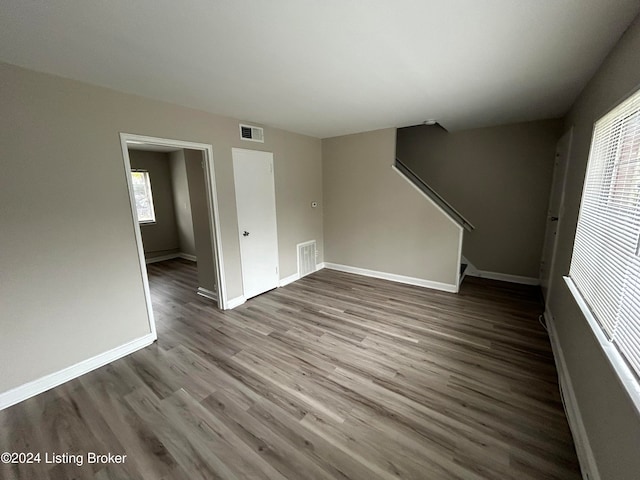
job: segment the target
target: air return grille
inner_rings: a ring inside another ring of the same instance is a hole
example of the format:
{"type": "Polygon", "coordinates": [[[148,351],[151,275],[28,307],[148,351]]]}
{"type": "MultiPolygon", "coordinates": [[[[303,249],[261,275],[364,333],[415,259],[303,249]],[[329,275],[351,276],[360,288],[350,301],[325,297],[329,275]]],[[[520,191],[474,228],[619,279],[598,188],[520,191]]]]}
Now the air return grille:
{"type": "Polygon", "coordinates": [[[240,133],[241,139],[251,141],[257,142],[264,143],[264,132],[263,128],[244,124],[240,124],[240,133]]]}
{"type": "Polygon", "coordinates": [[[316,271],[316,240],[305,242],[297,245],[298,253],[298,273],[300,278],[316,271]]]}

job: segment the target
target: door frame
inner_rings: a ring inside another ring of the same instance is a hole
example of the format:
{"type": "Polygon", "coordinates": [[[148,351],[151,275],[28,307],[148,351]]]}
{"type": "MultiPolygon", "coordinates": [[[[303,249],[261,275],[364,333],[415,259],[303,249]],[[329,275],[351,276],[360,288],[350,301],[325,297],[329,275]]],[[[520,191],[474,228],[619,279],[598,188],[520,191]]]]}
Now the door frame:
{"type": "MultiPolygon", "coordinates": [[[[545,309],[549,310],[549,300],[551,296],[551,289],[553,282],[553,272],[556,264],[559,233],[564,212],[565,194],[569,163],[572,149],[574,129],[572,125],[568,130],[565,131],[558,141],[557,146],[567,136],[567,144],[566,157],[563,165],[555,165],[553,174],[551,190],[549,200],[549,205],[551,205],[554,185],[556,181],[561,181],[560,195],[558,201],[558,218],[556,226],[556,234],[553,240],[550,256],[549,266],[546,271],[548,278],[546,289],[547,294],[544,299],[545,305],[545,309]],[[563,175],[561,179],[557,180],[557,174],[563,175]],[[561,172],[558,171],[558,167],[560,167],[561,172]]],[[[547,227],[544,240],[546,246],[546,239],[550,219],[548,218],[549,210],[549,206],[547,209],[547,227]]],[[[545,251],[543,249],[541,261],[544,260],[545,251]]],[[[546,279],[540,278],[542,284],[546,279]]]]}
{"type": "Polygon", "coordinates": [[[143,286],[150,328],[153,336],[157,339],[155,320],[153,313],[141,231],[137,218],[135,201],[130,173],[131,169],[128,147],[128,143],[139,144],[144,144],[185,149],[197,150],[203,153],[205,185],[210,227],[210,233],[212,241],[217,285],[218,307],[223,310],[229,308],[228,305],[221,240],[222,236],[219,212],[214,167],[213,148],[211,144],[207,144],[133,134],[121,132],[120,139],[130,206],[140,269],[143,282],[143,286]]]}

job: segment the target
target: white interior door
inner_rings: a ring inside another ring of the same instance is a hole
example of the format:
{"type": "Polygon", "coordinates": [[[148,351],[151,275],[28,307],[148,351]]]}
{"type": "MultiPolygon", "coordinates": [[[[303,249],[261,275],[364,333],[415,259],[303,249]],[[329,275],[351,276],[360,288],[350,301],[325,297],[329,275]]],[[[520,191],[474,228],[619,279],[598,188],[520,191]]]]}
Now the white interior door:
{"type": "Polygon", "coordinates": [[[551,191],[547,216],[547,224],[542,257],[540,267],[540,278],[543,295],[547,305],[549,301],[549,293],[552,281],[552,274],[555,264],[558,231],[563,213],[564,193],[568,160],[570,153],[573,129],[569,129],[561,138],[558,142],[556,149],[555,163],[551,191]]]}
{"type": "Polygon", "coordinates": [[[233,148],[232,152],[239,233],[244,297],[250,298],[277,287],[279,279],[278,268],[278,253],[273,158],[273,153],[233,148]]]}

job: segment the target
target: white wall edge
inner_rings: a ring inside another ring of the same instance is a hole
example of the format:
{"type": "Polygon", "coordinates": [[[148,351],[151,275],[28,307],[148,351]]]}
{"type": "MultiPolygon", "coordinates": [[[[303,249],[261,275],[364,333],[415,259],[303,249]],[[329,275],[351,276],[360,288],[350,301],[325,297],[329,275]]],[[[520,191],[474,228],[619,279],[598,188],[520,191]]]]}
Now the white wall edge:
{"type": "Polygon", "coordinates": [[[279,287],[283,287],[298,280],[300,278],[298,273],[295,273],[282,279],[280,279],[279,283],[279,287]]]}
{"type": "Polygon", "coordinates": [[[144,336],[66,368],[7,391],[0,394],[0,410],[4,409],[37,395],[103,366],[143,348],[153,343],[157,338],[155,334],[151,333],[144,336]]]}
{"type": "Polygon", "coordinates": [[[395,282],[428,288],[457,294],[458,286],[453,284],[448,284],[429,280],[389,273],[371,270],[326,262],[324,264],[324,268],[371,277],[378,278],[395,282]]]}
{"type": "Polygon", "coordinates": [[[245,303],[247,299],[243,296],[239,296],[232,299],[228,300],[227,300],[226,304],[225,309],[233,309],[245,303]]]}
{"type": "Polygon", "coordinates": [[[206,289],[202,287],[198,287],[197,291],[196,292],[197,294],[206,298],[217,301],[217,293],[213,291],[206,289]]]}
{"type": "Polygon", "coordinates": [[[540,286],[540,279],[538,278],[515,275],[473,269],[467,273],[467,276],[471,276],[514,283],[527,285],[540,286]]]}
{"type": "Polygon", "coordinates": [[[580,412],[570,376],[566,364],[562,347],[558,340],[557,333],[553,316],[549,310],[545,310],[544,315],[546,322],[560,384],[560,392],[564,400],[563,404],[576,449],[577,454],[582,474],[583,480],[601,480],[593,453],[580,412]]]}
{"type": "Polygon", "coordinates": [[[321,270],[325,268],[326,268],[326,266],[325,262],[321,262],[316,264],[316,271],[321,270]]]}
{"type": "Polygon", "coordinates": [[[188,254],[183,252],[179,252],[181,253],[178,253],[178,258],[182,258],[183,259],[194,262],[197,262],[197,257],[194,255],[188,254]]]}

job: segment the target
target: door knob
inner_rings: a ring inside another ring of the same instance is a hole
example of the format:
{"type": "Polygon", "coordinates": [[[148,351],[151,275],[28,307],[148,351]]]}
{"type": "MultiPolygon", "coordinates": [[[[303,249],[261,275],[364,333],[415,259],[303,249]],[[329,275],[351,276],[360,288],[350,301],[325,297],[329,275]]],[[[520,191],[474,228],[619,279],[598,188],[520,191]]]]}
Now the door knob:
{"type": "Polygon", "coordinates": [[[251,234],[247,231],[244,231],[242,235],[245,237],[249,236],[251,234]]]}
{"type": "Polygon", "coordinates": [[[550,216],[550,221],[554,222],[559,220],[559,217],[553,216],[551,218],[550,216]]]}

